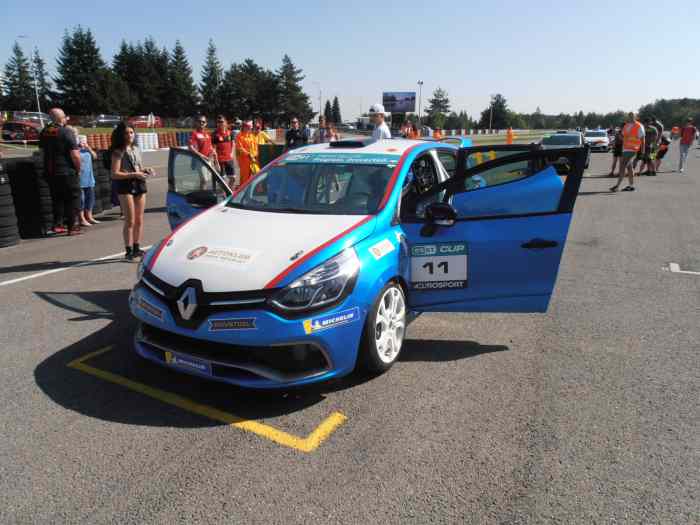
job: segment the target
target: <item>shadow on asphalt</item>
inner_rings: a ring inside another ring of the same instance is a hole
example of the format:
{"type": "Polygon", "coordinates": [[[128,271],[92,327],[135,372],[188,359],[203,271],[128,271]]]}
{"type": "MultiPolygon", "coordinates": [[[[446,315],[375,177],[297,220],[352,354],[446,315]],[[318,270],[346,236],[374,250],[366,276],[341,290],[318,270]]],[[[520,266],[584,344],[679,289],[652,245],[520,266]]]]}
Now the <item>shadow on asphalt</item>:
{"type": "MultiPolygon", "coordinates": [[[[109,351],[86,360],[87,365],[149,387],[185,397],[197,403],[210,406],[249,420],[267,419],[298,412],[322,402],[328,393],[345,390],[365,383],[373,379],[374,375],[359,371],[347,377],[308,387],[269,391],[243,389],[230,385],[202,379],[173,371],[140,358],[132,349],[132,336],[137,326],[129,311],[127,302],[129,290],[116,290],[68,293],[36,292],[39,297],[53,305],[78,314],[67,323],[95,320],[110,321],[107,325],[84,338],[50,356],[35,368],[35,382],[47,396],[62,407],[96,419],[134,425],[191,428],[220,426],[224,424],[163,403],[122,386],[69,367],[70,362],[110,346],[109,351]]],[[[506,346],[489,346],[470,341],[419,340],[410,339],[405,341],[400,361],[409,362],[451,361],[473,357],[487,353],[509,350],[506,346]]]]}
{"type": "Polygon", "coordinates": [[[72,267],[77,265],[88,266],[95,266],[118,263],[131,264],[135,263],[129,263],[123,259],[115,258],[98,261],[87,261],[83,260],[65,261],[48,261],[4,267],[0,267],[0,274],[7,273],[38,272],[72,267]]]}
{"type": "Polygon", "coordinates": [[[147,214],[150,213],[165,213],[167,209],[164,205],[161,207],[148,208],[143,212],[147,214]]]}

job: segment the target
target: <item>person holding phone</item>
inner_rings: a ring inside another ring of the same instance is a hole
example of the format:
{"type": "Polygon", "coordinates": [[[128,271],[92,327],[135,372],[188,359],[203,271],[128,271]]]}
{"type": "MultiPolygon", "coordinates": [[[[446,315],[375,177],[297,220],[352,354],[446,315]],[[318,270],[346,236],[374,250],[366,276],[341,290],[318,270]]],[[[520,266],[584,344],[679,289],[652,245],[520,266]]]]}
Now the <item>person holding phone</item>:
{"type": "Polygon", "coordinates": [[[136,258],[141,258],[144,254],[140,247],[140,242],[143,232],[143,223],[147,193],[146,178],[154,174],[153,168],[144,168],[140,150],[135,144],[135,132],[133,127],[125,125],[122,121],[115,130],[112,147],[111,168],[112,177],[115,182],[120,203],[124,216],[123,237],[125,245],[125,257],[127,261],[132,261],[136,258]]]}

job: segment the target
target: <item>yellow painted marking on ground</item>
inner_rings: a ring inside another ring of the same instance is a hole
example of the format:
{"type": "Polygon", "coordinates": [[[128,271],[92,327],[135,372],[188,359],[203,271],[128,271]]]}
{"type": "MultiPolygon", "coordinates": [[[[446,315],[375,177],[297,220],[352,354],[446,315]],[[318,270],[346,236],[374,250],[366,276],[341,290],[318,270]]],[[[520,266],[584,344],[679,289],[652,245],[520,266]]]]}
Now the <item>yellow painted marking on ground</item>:
{"type": "Polygon", "coordinates": [[[279,444],[304,452],[313,452],[340,426],[347,420],[346,416],[339,412],[334,412],[318,425],[307,437],[303,438],[285,432],[266,424],[244,419],[235,415],[204,404],[198,403],[182,396],[140,383],[119,375],[89,365],[84,362],[109,351],[113,348],[111,346],[85,355],[71,362],[66,366],[76,369],[104,380],[116,384],[195,414],[203,416],[258,435],[279,444]]]}

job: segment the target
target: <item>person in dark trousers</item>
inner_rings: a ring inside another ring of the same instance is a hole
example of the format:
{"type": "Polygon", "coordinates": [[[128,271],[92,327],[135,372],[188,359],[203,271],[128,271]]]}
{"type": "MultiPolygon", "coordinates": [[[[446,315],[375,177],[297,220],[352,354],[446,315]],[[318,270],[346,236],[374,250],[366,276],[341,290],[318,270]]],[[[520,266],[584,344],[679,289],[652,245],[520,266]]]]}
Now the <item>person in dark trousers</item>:
{"type": "Polygon", "coordinates": [[[78,215],[80,194],[79,177],[81,162],[78,142],[75,134],[66,128],[66,115],[60,108],[52,108],[49,113],[52,120],[41,132],[39,144],[44,156],[44,162],[45,176],[50,188],[53,203],[54,225],[53,231],[57,234],[68,232],[68,235],[76,235],[81,233],[75,221],[78,215]]]}
{"type": "Polygon", "coordinates": [[[235,164],[233,158],[233,152],[235,139],[230,129],[229,131],[227,119],[222,115],[217,116],[217,128],[211,135],[211,140],[214,147],[222,175],[227,178],[227,182],[230,188],[234,189],[238,187],[235,174],[235,164]]]}
{"type": "Polygon", "coordinates": [[[300,123],[297,117],[293,117],[291,121],[291,125],[290,129],[286,133],[285,138],[286,144],[286,148],[289,150],[295,149],[302,146],[307,144],[308,139],[305,135],[303,131],[300,127],[300,123]]]}
{"type": "Polygon", "coordinates": [[[135,135],[134,128],[121,122],[116,128],[112,145],[111,167],[112,179],[117,182],[116,187],[124,217],[123,235],[125,246],[125,256],[128,261],[143,257],[144,253],[139,246],[143,231],[143,221],[147,194],[146,178],[154,173],[152,168],[143,167],[140,150],[134,143],[135,135]]]}

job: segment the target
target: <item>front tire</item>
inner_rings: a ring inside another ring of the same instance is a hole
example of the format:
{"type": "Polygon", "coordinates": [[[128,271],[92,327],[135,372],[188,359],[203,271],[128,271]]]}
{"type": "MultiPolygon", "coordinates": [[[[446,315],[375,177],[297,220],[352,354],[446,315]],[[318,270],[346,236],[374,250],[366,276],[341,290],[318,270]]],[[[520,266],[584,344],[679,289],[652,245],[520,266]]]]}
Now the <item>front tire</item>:
{"type": "Polygon", "coordinates": [[[378,295],[368,315],[364,331],[361,349],[364,367],[372,373],[382,373],[389,369],[399,357],[403,343],[406,327],[406,305],[404,291],[397,282],[389,282],[382,289],[378,295]]]}

